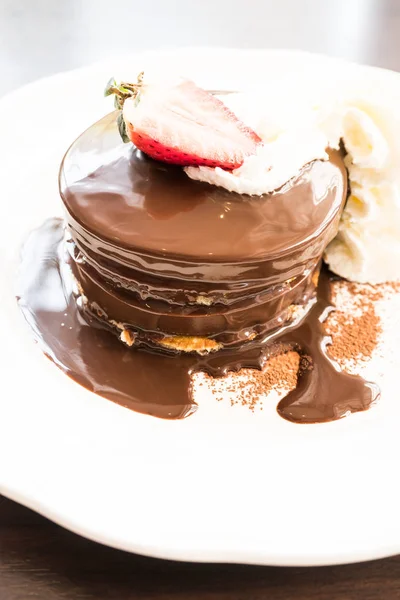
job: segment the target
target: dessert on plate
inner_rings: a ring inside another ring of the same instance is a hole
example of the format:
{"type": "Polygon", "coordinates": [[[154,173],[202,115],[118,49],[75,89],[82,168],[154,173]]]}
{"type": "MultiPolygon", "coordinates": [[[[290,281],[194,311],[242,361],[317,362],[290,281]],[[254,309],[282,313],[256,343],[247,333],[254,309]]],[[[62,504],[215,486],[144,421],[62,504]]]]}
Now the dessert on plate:
{"type": "Polygon", "coordinates": [[[390,187],[379,171],[385,172],[385,137],[368,113],[342,102],[330,111],[310,109],[298,125],[285,128],[258,115],[254,97],[238,93],[214,94],[187,80],[148,82],[142,72],[135,83],[109,81],[105,95],[114,95],[116,109],[84,132],[69,148],[60,167],[60,192],[65,211],[65,221],[52,219],[32,233],[25,245],[21,270],[23,285],[18,300],[44,351],[66,372],[91,390],[141,412],[169,418],[185,417],[198,409],[193,397],[193,376],[200,371],[218,379],[242,368],[262,372],[278,357],[297,355],[295,386],[279,402],[278,413],[295,422],[326,422],[368,408],[379,396],[379,386],[341,370],[328,348],[332,340],[325,322],[335,307],[332,300],[332,276],[323,263],[323,256],[334,273],[359,282],[386,280],[383,272],[370,277],[362,255],[363,231],[357,236],[357,210],[365,220],[369,195],[379,195],[382,182],[390,187]]]}

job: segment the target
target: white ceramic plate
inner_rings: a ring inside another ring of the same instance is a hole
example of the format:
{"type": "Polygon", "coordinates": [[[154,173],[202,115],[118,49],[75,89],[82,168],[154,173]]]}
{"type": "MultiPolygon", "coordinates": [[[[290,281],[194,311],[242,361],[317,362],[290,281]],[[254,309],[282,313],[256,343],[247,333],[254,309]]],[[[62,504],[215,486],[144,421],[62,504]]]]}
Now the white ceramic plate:
{"type": "Polygon", "coordinates": [[[66,377],[36,347],[14,301],[14,280],[19,246],[26,232],[46,218],[60,213],[57,185],[58,164],[68,144],[85,128],[108,111],[109,105],[101,93],[109,75],[167,64],[213,88],[239,85],[238,78],[255,83],[262,67],[275,75],[283,68],[308,72],[320,64],[321,58],[288,52],[196,49],[177,52],[152,53],[66,73],[36,82],[0,100],[0,137],[1,203],[0,267],[1,397],[0,474],[1,492],[74,531],[114,547],[150,555],[174,559],[288,565],[314,565],[358,561],[386,556],[400,552],[400,534],[398,478],[400,405],[397,387],[389,388],[376,408],[330,424],[303,426],[286,422],[277,415],[273,400],[261,414],[215,402],[205,402],[194,416],[182,421],[169,422],[137,414],[89,392],[66,377]]]}

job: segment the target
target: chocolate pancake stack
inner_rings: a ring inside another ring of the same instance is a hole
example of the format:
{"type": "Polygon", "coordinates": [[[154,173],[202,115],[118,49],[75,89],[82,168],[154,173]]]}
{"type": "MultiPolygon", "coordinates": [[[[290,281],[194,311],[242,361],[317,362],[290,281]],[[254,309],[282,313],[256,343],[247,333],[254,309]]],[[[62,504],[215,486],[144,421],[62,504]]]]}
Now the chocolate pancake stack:
{"type": "Polygon", "coordinates": [[[293,320],[314,295],[323,251],[336,232],[347,192],[347,175],[340,154],[332,150],[329,161],[315,161],[305,166],[296,176],[276,192],[259,197],[239,195],[214,186],[189,179],[181,168],[156,161],[147,157],[130,144],[123,144],[118,132],[117,113],[111,113],[82,134],[66,154],[60,172],[61,195],[67,212],[66,220],[72,268],[83,300],[83,309],[114,330],[128,346],[146,345],[172,351],[207,353],[243,344],[272,332],[293,320]]]}

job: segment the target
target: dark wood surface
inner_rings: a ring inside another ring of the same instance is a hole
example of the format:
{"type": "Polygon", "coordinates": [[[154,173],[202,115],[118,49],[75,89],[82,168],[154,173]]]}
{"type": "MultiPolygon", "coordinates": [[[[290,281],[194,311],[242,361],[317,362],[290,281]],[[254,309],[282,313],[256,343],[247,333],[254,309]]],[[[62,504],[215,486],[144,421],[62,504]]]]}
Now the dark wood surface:
{"type": "MultiPolygon", "coordinates": [[[[200,0],[68,0],[0,0],[0,94],[38,77],[144,47],[198,45],[222,45],[234,47],[295,47],[400,70],[400,0],[200,0]]],[[[127,600],[131,599],[280,600],[400,600],[400,557],[347,566],[316,568],[279,568],[226,565],[198,565],[155,560],[113,550],[76,536],[27,509],[0,497],[0,600],[127,600]]]]}
{"type": "Polygon", "coordinates": [[[156,600],[321,600],[400,600],[400,556],[361,564],[318,568],[281,568],[235,565],[219,565],[184,563],[157,560],[114,550],[87,540],[57,526],[46,519],[8,500],[0,498],[0,600],[28,600],[32,598],[43,600],[156,600]]]}

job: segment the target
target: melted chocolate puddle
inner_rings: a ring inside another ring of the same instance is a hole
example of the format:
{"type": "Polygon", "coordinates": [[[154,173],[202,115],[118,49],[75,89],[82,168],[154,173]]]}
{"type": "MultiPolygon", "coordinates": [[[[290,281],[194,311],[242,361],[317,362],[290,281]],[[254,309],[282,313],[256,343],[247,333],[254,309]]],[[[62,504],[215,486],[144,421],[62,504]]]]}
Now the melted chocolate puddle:
{"type": "Polygon", "coordinates": [[[235,351],[223,351],[204,357],[193,355],[166,355],[143,349],[130,349],[123,345],[114,334],[83,318],[77,306],[67,266],[64,259],[63,222],[58,219],[50,219],[30,235],[23,248],[18,298],[19,304],[42,350],[70,377],[90,390],[117,403],[139,412],[169,419],[184,418],[199,408],[191,399],[191,374],[197,371],[204,371],[216,377],[244,368],[261,369],[270,355],[293,348],[300,353],[302,366],[297,387],[280,402],[277,409],[281,416],[293,422],[312,423],[335,420],[349,413],[365,410],[380,396],[376,385],[340,371],[339,367],[327,356],[326,349],[329,339],[324,332],[322,323],[332,308],[330,301],[330,282],[327,273],[320,277],[317,301],[302,321],[296,325],[287,327],[268,339],[268,344],[259,342],[235,351]]]}

